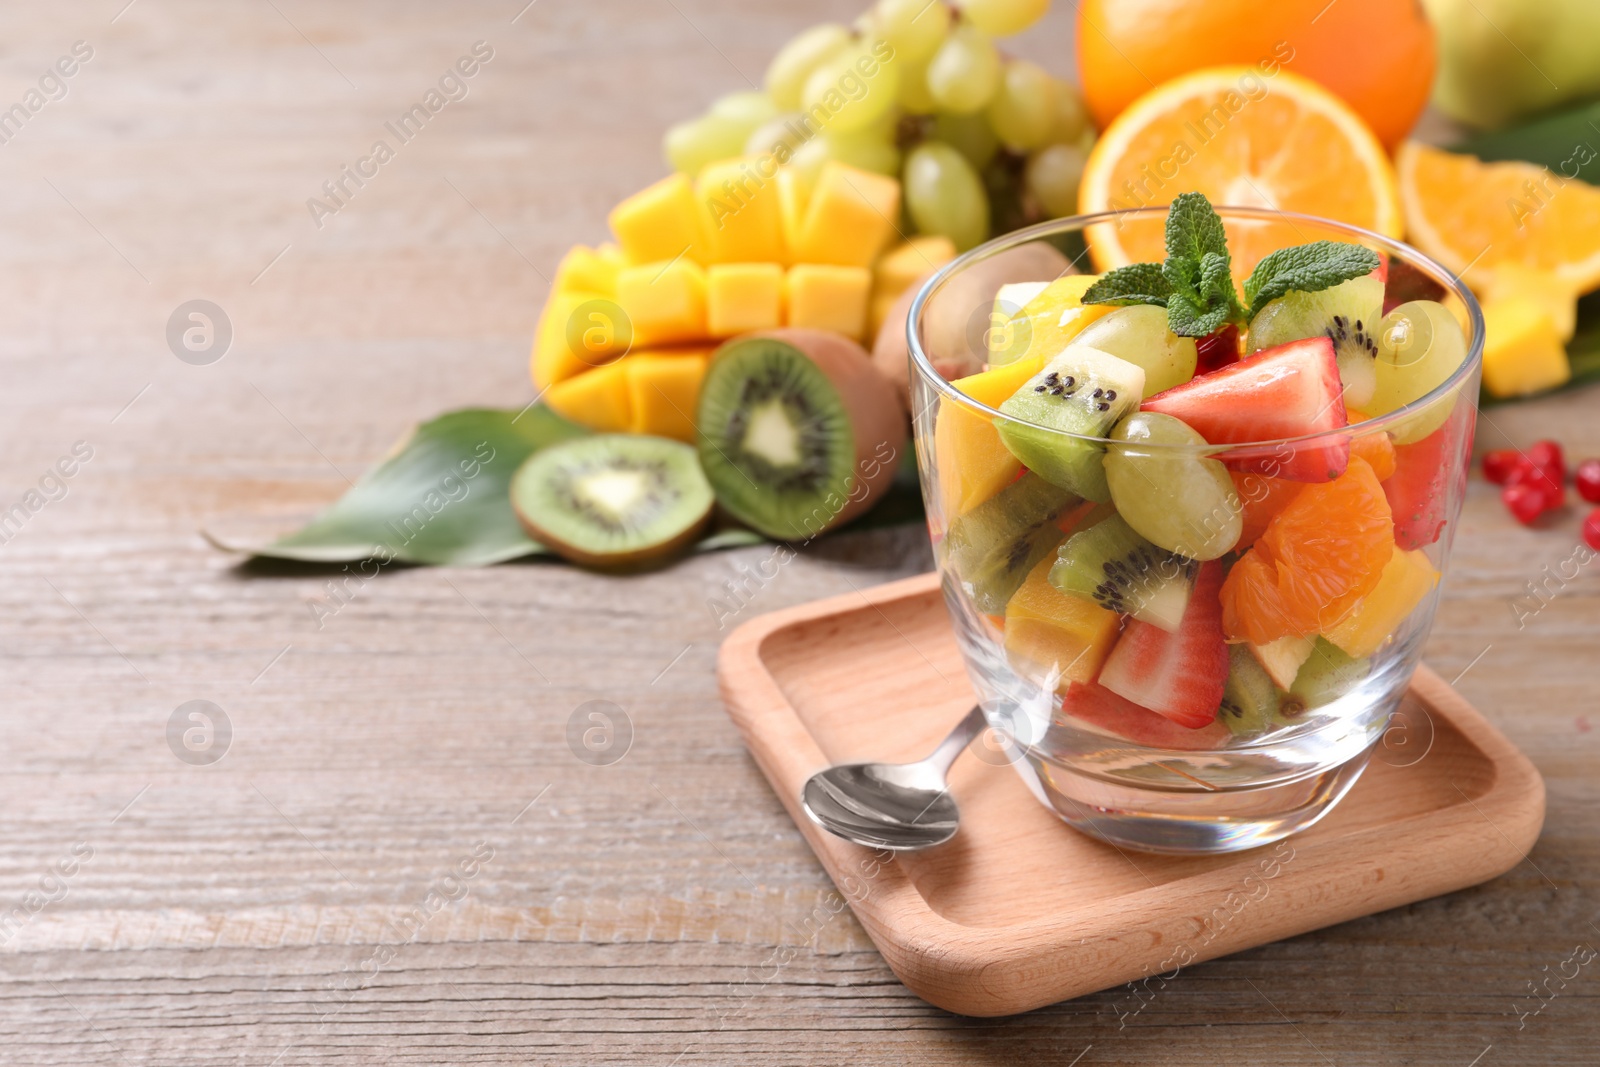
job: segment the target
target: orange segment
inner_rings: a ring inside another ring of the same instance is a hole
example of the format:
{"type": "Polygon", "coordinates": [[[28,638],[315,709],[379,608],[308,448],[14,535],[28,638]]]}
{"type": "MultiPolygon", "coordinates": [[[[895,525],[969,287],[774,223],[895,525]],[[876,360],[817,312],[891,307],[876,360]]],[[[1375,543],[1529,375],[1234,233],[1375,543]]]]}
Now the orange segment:
{"type": "Polygon", "coordinates": [[[1230,472],[1236,492],[1242,505],[1242,531],[1236,547],[1240,549],[1254,544],[1266,530],[1271,521],[1286,507],[1307,483],[1286,479],[1274,478],[1255,472],[1230,472]]]}
{"type": "Polygon", "coordinates": [[[1383,490],[1369,463],[1353,454],[1345,474],[1330,482],[1305,486],[1268,526],[1261,538],[1232,568],[1222,588],[1223,627],[1229,638],[1263,645],[1289,635],[1306,636],[1324,631],[1345,616],[1378,582],[1394,551],[1392,515],[1383,490]]]}
{"type": "MultiPolygon", "coordinates": [[[[1385,481],[1395,472],[1397,460],[1395,448],[1388,432],[1381,431],[1376,433],[1363,435],[1353,438],[1351,442],[1351,455],[1361,457],[1367,461],[1379,481],[1385,481]]],[[[1356,418],[1357,413],[1351,412],[1351,422],[1361,421],[1356,418]]]]}
{"type": "Polygon", "coordinates": [[[1600,285],[1600,189],[1578,180],[1569,181],[1538,165],[1518,162],[1483,163],[1473,157],[1406,142],[1396,157],[1407,228],[1415,244],[1481,292],[1493,287],[1502,266],[1511,265],[1540,272],[1571,293],[1583,293],[1600,285]]]}
{"type": "MultiPolygon", "coordinates": [[[[1212,67],[1180,77],[1147,93],[1120,115],[1102,135],[1088,158],[1080,190],[1080,211],[1095,212],[1165,205],[1181,192],[1200,191],[1216,205],[1268,207],[1328,218],[1399,238],[1403,226],[1393,170],[1381,145],[1357,115],[1333,94],[1306,79],[1282,70],[1266,83],[1253,67],[1212,67]]],[[[1085,233],[1099,270],[1165,258],[1163,219],[1140,219],[1091,226],[1085,233]]],[[[1235,273],[1242,280],[1267,252],[1317,239],[1291,222],[1229,222],[1227,226],[1235,273]]]]}

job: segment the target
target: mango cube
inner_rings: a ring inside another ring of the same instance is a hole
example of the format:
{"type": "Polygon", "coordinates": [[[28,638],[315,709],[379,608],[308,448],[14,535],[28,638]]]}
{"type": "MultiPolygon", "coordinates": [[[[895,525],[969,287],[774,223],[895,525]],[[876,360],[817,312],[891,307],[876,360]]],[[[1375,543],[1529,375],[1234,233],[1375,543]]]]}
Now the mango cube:
{"type": "Polygon", "coordinates": [[[771,156],[729,159],[704,166],[696,182],[696,195],[706,237],[707,263],[748,262],[786,262],[786,257],[776,165],[771,156]],[[763,168],[772,170],[772,174],[762,174],[763,168]]]}
{"type": "Polygon", "coordinates": [[[783,268],[775,263],[713,264],[708,270],[707,322],[709,335],[715,338],[725,338],[752,331],[775,328],[783,324],[783,268]]]}
{"type": "Polygon", "coordinates": [[[625,199],[612,210],[608,218],[611,229],[628,260],[636,264],[671,260],[686,254],[697,261],[705,262],[706,239],[701,226],[701,213],[690,180],[682,174],[674,174],[625,199]]]}
{"type": "Polygon", "coordinates": [[[620,360],[552,385],[544,394],[544,400],[558,415],[600,432],[628,432],[632,424],[631,398],[627,385],[627,360],[620,360]]]}
{"type": "Polygon", "coordinates": [[[1356,603],[1355,607],[1323,634],[1329,641],[1354,659],[1362,659],[1375,653],[1434,587],[1440,576],[1421,550],[1407,551],[1396,546],[1375,587],[1356,603]]]}
{"type": "MultiPolygon", "coordinates": [[[[947,400],[940,403],[935,425],[934,444],[942,514],[951,521],[990,498],[1015,479],[1022,466],[1001,439],[991,419],[959,403],[947,400]]],[[[1046,360],[1041,354],[951,382],[962,394],[988,407],[997,408],[1043,367],[1046,360]]]]}
{"type": "Polygon", "coordinates": [[[813,186],[812,180],[796,167],[784,167],[776,178],[781,226],[788,258],[783,261],[787,264],[795,262],[794,250],[799,243],[813,186]]]}
{"type": "Polygon", "coordinates": [[[1485,387],[1496,397],[1512,397],[1549,389],[1567,382],[1571,373],[1559,330],[1548,309],[1541,303],[1525,297],[1490,299],[1483,306],[1485,329],[1482,376],[1485,387]]]}
{"type": "Polygon", "coordinates": [[[1010,664],[1020,673],[1064,692],[1072,682],[1093,682],[1120,629],[1119,616],[1089,600],[1061,592],[1049,583],[1048,575],[1056,560],[1053,554],[1040,561],[1006,605],[1004,643],[1010,664]]]}
{"type": "Polygon", "coordinates": [[[896,232],[895,220],[899,217],[901,189],[897,179],[851,167],[836,160],[823,165],[811,194],[792,255],[796,263],[819,263],[866,267],[871,265],[896,232]]]}
{"type": "Polygon", "coordinates": [[[785,278],[785,299],[788,326],[831,330],[860,341],[866,331],[872,273],[864,266],[846,266],[802,263],[790,268],[785,278]]]}
{"type": "Polygon", "coordinates": [[[942,235],[922,235],[913,237],[886,252],[878,261],[874,269],[875,295],[890,294],[895,296],[954,259],[957,253],[953,241],[942,235]]]}
{"type": "Polygon", "coordinates": [[[704,269],[690,258],[682,257],[672,261],[649,263],[623,269],[618,275],[617,302],[630,321],[634,342],[648,345],[701,340],[706,337],[706,313],[707,279],[704,269]]]}
{"type": "Polygon", "coordinates": [[[553,292],[588,292],[614,297],[617,275],[623,264],[617,259],[609,257],[597,250],[578,244],[570,249],[558,265],[552,287],[553,292]]]}
{"type": "Polygon", "coordinates": [[[535,331],[530,370],[536,388],[542,389],[607,363],[629,349],[633,339],[629,321],[612,297],[596,292],[557,290],[548,299],[535,331]]]}
{"type": "Polygon", "coordinates": [[[696,438],[695,416],[700,388],[709,362],[710,350],[648,352],[631,354],[621,363],[625,370],[631,421],[630,432],[673,438],[693,444],[696,438]]]}
{"type": "Polygon", "coordinates": [[[1523,297],[1540,304],[1547,310],[1563,342],[1571,340],[1575,332],[1577,313],[1577,296],[1559,280],[1550,274],[1509,261],[1496,267],[1491,281],[1483,294],[1486,301],[1496,301],[1513,297],[1523,297]]]}

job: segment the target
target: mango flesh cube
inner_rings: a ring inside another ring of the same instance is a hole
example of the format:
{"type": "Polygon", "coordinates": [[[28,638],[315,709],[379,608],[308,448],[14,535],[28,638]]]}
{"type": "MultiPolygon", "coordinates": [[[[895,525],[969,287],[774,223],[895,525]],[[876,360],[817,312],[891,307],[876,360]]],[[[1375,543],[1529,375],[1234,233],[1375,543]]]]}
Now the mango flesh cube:
{"type": "Polygon", "coordinates": [[[1563,342],[1571,340],[1575,333],[1577,313],[1577,296],[1561,282],[1549,274],[1514,263],[1505,263],[1495,268],[1493,278],[1483,294],[1486,301],[1495,301],[1516,297],[1529,299],[1545,308],[1556,328],[1558,335],[1563,342]]]}
{"type": "Polygon", "coordinates": [[[1004,644],[1011,666],[1021,674],[1064,692],[1073,681],[1088,683],[1095,679],[1120,630],[1120,616],[1083,598],[1061,592],[1048,583],[1048,573],[1057,560],[1053,553],[1038,563],[1005,607],[1004,644]]]}
{"type": "Polygon", "coordinates": [[[949,238],[941,235],[924,235],[911,238],[886,252],[878,261],[874,269],[875,293],[896,296],[929,274],[953,260],[956,254],[955,246],[949,238]]]}
{"type": "Polygon", "coordinates": [[[812,190],[811,180],[796,168],[786,167],[780,171],[776,179],[781,227],[787,256],[783,261],[786,265],[796,261],[792,252],[799,242],[812,190]]]}
{"type": "Polygon", "coordinates": [[[705,263],[706,243],[701,224],[702,214],[689,178],[681,174],[674,174],[625,199],[613,209],[608,217],[610,227],[628,260],[636,264],[671,260],[685,255],[705,263]]]}
{"type": "Polygon", "coordinates": [[[541,389],[607,363],[628,349],[632,342],[631,326],[612,297],[597,292],[555,291],[547,301],[535,332],[530,371],[535,387],[541,389]]]}
{"type": "Polygon", "coordinates": [[[621,363],[625,370],[631,415],[630,432],[667,437],[692,443],[696,440],[695,415],[700,387],[708,366],[710,353],[707,349],[691,352],[652,352],[631,354],[621,363]]]}
{"type": "Polygon", "coordinates": [[[553,292],[588,292],[614,297],[617,275],[623,264],[593,249],[578,244],[570,249],[558,265],[552,288],[553,292]]]}
{"type": "Polygon", "coordinates": [[[1571,372],[1558,330],[1547,309],[1539,303],[1524,297],[1512,297],[1499,300],[1490,300],[1483,305],[1485,332],[1482,375],[1485,387],[1496,397],[1518,396],[1551,388],[1568,381],[1571,372]]]}
{"type": "Polygon", "coordinates": [[[554,384],[544,393],[544,400],[558,415],[600,432],[628,432],[632,423],[631,401],[627,385],[627,360],[621,360],[554,384]]]}
{"type": "Polygon", "coordinates": [[[725,338],[752,331],[775,328],[783,325],[783,268],[775,263],[713,264],[707,271],[707,318],[709,335],[715,338],[725,338]]]}
{"type": "Polygon", "coordinates": [[[706,311],[707,279],[704,269],[697,263],[685,257],[674,261],[649,263],[623,269],[619,274],[617,302],[629,319],[634,343],[650,345],[706,339],[706,311]]]}
{"type": "MultiPolygon", "coordinates": [[[[940,402],[935,428],[935,455],[942,512],[947,523],[998,493],[1020,473],[1021,464],[1004,445],[989,416],[950,400],[940,402]]],[[[1046,361],[1042,354],[951,382],[953,387],[977,402],[995,409],[1040,370],[1046,361]]]]}
{"type": "Polygon", "coordinates": [[[706,237],[707,263],[752,262],[786,263],[786,257],[777,172],[767,175],[761,173],[763,161],[771,167],[776,165],[769,157],[742,157],[710,164],[703,168],[696,182],[696,195],[706,237]]]}
{"type": "Polygon", "coordinates": [[[821,169],[807,206],[798,241],[792,251],[794,261],[801,263],[817,263],[867,267],[871,265],[895,234],[895,221],[899,216],[901,191],[898,179],[857,169],[836,161],[828,161],[821,169]]]}
{"type": "Polygon", "coordinates": [[[1324,636],[1337,647],[1355,659],[1363,659],[1375,653],[1432,589],[1439,579],[1439,574],[1421,550],[1408,551],[1395,546],[1391,559],[1385,566],[1377,584],[1351,611],[1325,632],[1324,636]]]}
{"type": "Polygon", "coordinates": [[[1057,355],[1089,324],[1117,309],[1110,305],[1083,305],[1080,298],[1099,279],[1099,275],[1067,275],[1052,281],[1015,314],[1000,322],[996,322],[986,335],[990,365],[1008,363],[1023,355],[1043,354],[1050,358],[1057,355]]]}
{"type": "Polygon", "coordinates": [[[859,341],[865,336],[872,273],[865,267],[812,264],[799,264],[789,269],[785,279],[785,303],[787,310],[787,325],[835,331],[859,341]]]}

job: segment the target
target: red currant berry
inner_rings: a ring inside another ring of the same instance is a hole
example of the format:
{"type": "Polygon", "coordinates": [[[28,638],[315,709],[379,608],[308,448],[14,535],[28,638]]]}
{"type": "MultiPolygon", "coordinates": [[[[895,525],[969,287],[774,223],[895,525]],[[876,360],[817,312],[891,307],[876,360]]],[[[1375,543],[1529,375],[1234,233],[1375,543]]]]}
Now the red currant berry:
{"type": "Polygon", "coordinates": [[[1575,481],[1579,495],[1585,500],[1594,503],[1600,503],[1600,459],[1590,459],[1580,462],[1576,469],[1575,481]]]}
{"type": "Polygon", "coordinates": [[[1590,512],[1585,519],[1582,530],[1583,539],[1593,549],[1600,552],[1600,507],[1590,512]]]}
{"type": "Polygon", "coordinates": [[[1535,465],[1547,471],[1555,482],[1565,482],[1565,466],[1563,453],[1560,444],[1551,440],[1546,439],[1533,443],[1526,452],[1527,459],[1535,465]]]}
{"type": "Polygon", "coordinates": [[[1525,484],[1506,485],[1502,492],[1502,501],[1515,518],[1524,525],[1532,525],[1545,510],[1545,496],[1537,487],[1525,484]]]}
{"type": "Polygon", "coordinates": [[[1516,449],[1503,449],[1488,452],[1483,456],[1482,465],[1485,478],[1491,483],[1502,485],[1506,484],[1511,474],[1519,467],[1528,463],[1516,449]]]}

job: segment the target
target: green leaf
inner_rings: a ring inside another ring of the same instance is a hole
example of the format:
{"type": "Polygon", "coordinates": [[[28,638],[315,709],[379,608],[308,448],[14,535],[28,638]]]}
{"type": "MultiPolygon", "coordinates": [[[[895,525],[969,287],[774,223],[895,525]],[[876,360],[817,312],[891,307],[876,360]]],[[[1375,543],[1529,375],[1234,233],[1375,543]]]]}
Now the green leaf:
{"type": "Polygon", "coordinates": [[[1478,135],[1451,147],[1451,151],[1467,153],[1487,162],[1517,160],[1539,164],[1566,178],[1577,178],[1600,186],[1600,101],[1595,101],[1491,133],[1478,135]]]}
{"type": "Polygon", "coordinates": [[[520,464],[537,449],[589,432],[540,405],[523,410],[467,409],[447,413],[418,426],[380,464],[362,476],[350,490],[301,529],[264,546],[245,548],[254,555],[314,562],[341,562],[388,557],[401,562],[469,566],[489,564],[547,550],[526,536],[509,506],[509,479],[520,464]]]}
{"type": "Polygon", "coordinates": [[[1164,275],[1162,265],[1154,263],[1139,263],[1109,271],[1087,289],[1080,303],[1118,305],[1146,304],[1165,307],[1172,288],[1164,275]]]}
{"type": "Polygon", "coordinates": [[[1363,246],[1340,242],[1318,241],[1271,252],[1259,262],[1244,286],[1244,294],[1251,319],[1269,302],[1291,291],[1316,292],[1371,273],[1382,262],[1377,253],[1363,246]]]}
{"type": "Polygon", "coordinates": [[[1225,230],[1221,219],[1205,196],[1196,192],[1182,193],[1172,201],[1166,221],[1166,246],[1169,258],[1187,260],[1196,264],[1208,253],[1228,257],[1228,250],[1225,230]]]}
{"type": "Polygon", "coordinates": [[[1176,335],[1197,338],[1205,337],[1219,329],[1230,320],[1230,311],[1226,303],[1220,300],[1212,306],[1205,306],[1184,298],[1174,298],[1168,305],[1168,328],[1176,335]]]}
{"type": "Polygon", "coordinates": [[[1242,311],[1232,277],[1229,256],[1207,253],[1202,257],[1199,267],[1199,280],[1198,287],[1204,302],[1209,307],[1221,306],[1225,308],[1229,319],[1242,318],[1242,311]]]}
{"type": "MultiPolygon", "coordinates": [[[[263,545],[206,532],[206,537],[220,548],[264,557],[320,563],[344,563],[370,559],[432,565],[483,566],[531,555],[548,555],[550,551],[526,535],[509,505],[509,482],[516,469],[537,450],[590,432],[540,405],[519,410],[467,409],[449,412],[420,425],[347,492],[298,531],[263,545]]],[[[857,530],[922,521],[923,514],[913,458],[908,481],[901,470],[877,507],[845,530],[857,530]]],[[[696,552],[765,543],[764,536],[740,527],[713,529],[695,548],[696,552]]]]}

